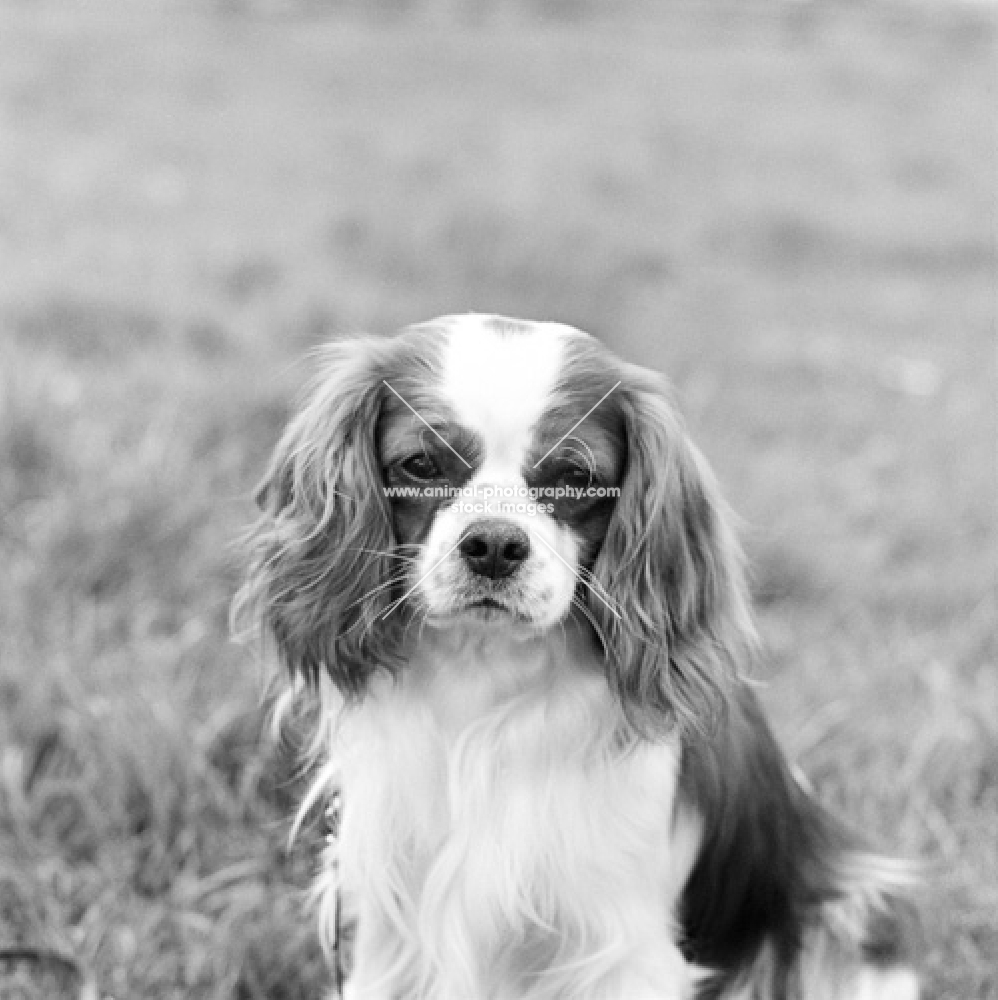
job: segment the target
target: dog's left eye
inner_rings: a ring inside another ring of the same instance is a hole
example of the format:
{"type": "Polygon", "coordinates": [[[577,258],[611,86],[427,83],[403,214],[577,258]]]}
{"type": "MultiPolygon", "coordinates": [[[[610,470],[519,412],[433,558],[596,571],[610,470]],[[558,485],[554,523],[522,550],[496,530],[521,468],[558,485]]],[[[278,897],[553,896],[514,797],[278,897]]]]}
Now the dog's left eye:
{"type": "Polygon", "coordinates": [[[407,474],[416,479],[423,480],[429,480],[441,476],[441,470],[433,458],[423,452],[409,457],[401,463],[401,467],[407,474]]]}
{"type": "Polygon", "coordinates": [[[569,487],[575,489],[584,489],[593,484],[594,484],[594,478],[589,470],[578,467],[568,467],[558,473],[557,482],[558,486],[569,487]]]}

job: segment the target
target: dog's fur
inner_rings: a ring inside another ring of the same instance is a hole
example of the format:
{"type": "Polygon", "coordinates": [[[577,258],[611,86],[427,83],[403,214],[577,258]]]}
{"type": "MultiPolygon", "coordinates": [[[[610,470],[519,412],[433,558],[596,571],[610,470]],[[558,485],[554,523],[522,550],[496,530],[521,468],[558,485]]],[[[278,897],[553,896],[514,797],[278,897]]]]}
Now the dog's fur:
{"type": "Polygon", "coordinates": [[[905,949],[907,869],[870,852],[819,805],[788,768],[743,674],[755,651],[740,554],[714,480],[655,374],[620,362],[592,338],[567,326],[463,315],[410,327],[396,337],[335,343],[325,349],[313,389],[277,447],[259,498],[265,512],[254,530],[250,573],[239,603],[268,631],[299,685],[320,702],[323,764],[313,798],[343,793],[342,832],[321,884],[323,937],[334,943],[336,900],[357,932],[346,1000],[914,1000],[919,989],[905,949]],[[425,495],[440,484],[475,494],[472,499],[425,495]],[[424,495],[388,496],[385,487],[416,487],[424,495]],[[569,486],[602,489],[603,495],[566,495],[569,486]],[[508,494],[479,507],[487,486],[508,494]]]}

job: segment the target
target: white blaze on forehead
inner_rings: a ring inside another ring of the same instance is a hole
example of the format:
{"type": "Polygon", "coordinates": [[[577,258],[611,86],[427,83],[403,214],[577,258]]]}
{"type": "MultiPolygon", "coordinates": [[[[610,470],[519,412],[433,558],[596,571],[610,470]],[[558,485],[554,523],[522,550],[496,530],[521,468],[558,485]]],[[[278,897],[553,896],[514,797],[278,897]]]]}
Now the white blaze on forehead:
{"type": "Polygon", "coordinates": [[[530,443],[531,431],[547,406],[561,370],[566,339],[578,333],[571,328],[551,323],[518,324],[514,332],[503,332],[503,321],[479,316],[463,316],[448,320],[448,340],[444,351],[442,396],[453,406],[457,420],[479,434],[484,442],[487,462],[521,463],[530,443]]]}

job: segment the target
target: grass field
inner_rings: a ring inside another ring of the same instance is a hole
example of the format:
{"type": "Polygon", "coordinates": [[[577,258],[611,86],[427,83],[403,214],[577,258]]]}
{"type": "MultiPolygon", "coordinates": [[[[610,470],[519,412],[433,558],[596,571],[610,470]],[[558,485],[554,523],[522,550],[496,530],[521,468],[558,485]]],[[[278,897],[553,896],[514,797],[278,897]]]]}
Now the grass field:
{"type": "Polygon", "coordinates": [[[253,514],[250,491],[305,373],[302,352],[325,337],[360,329],[379,332],[445,311],[491,310],[575,322],[672,377],[692,428],[744,521],[766,651],[764,696],[784,741],[828,801],[886,846],[927,861],[927,999],[998,997],[998,703],[994,627],[994,20],[984,7],[797,3],[785,5],[512,0],[497,13],[473,1],[357,5],[221,0],[213,4],[0,3],[0,997],[71,996],[76,966],[96,998],[318,998],[323,966],[301,891],[315,866],[316,831],[285,846],[297,779],[292,757],[265,738],[260,700],[271,667],[228,640],[227,608],[239,575],[234,540],[253,514]]]}

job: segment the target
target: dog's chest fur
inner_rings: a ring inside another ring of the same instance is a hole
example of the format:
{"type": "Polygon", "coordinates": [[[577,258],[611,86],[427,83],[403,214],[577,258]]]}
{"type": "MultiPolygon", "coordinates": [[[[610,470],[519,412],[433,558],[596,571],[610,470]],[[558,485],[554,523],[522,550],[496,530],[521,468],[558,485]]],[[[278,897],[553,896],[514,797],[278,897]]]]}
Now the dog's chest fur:
{"type": "Polygon", "coordinates": [[[361,920],[382,925],[404,944],[395,958],[417,996],[494,996],[490,983],[514,983],[525,994],[544,996],[528,978],[542,967],[555,996],[558,967],[586,961],[596,966],[629,945],[628,928],[648,925],[647,906],[654,906],[663,942],[674,935],[670,909],[690,868],[692,848],[670,851],[678,770],[677,744],[640,742],[630,736],[595,656],[581,637],[568,632],[542,641],[479,631],[425,640],[400,679],[377,687],[341,720],[333,750],[345,803],[340,862],[346,898],[362,899],[361,920]],[[613,899],[620,913],[591,904],[613,899]]]}

